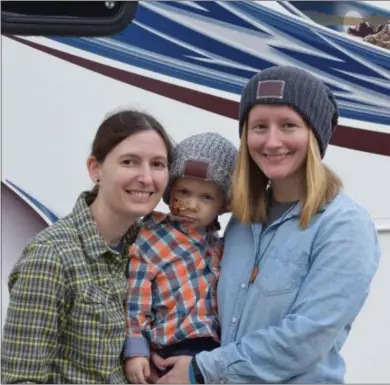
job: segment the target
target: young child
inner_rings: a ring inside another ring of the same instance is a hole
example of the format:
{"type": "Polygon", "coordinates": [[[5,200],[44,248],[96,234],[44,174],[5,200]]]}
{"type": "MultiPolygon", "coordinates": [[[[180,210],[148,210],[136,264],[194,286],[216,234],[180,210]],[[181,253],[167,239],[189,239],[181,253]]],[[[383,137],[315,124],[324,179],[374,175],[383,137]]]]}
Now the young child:
{"type": "Polygon", "coordinates": [[[144,218],[142,227],[135,242],[130,249],[128,275],[129,286],[127,336],[124,350],[126,375],[132,383],[145,383],[150,373],[149,359],[151,351],[155,351],[164,358],[177,355],[194,355],[200,351],[211,350],[219,346],[219,324],[217,316],[216,288],[223,248],[222,242],[217,233],[219,229],[218,216],[226,211],[226,206],[237,150],[231,142],[216,133],[206,133],[192,136],[182,141],[175,147],[170,172],[170,180],[163,199],[170,207],[170,214],[154,212],[144,218]]]}

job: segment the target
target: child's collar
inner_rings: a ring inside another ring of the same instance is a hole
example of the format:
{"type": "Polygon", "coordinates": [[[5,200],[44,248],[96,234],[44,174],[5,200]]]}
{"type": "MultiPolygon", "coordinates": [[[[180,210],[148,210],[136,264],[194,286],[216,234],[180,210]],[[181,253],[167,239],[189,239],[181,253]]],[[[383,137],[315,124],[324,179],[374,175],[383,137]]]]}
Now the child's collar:
{"type": "Polygon", "coordinates": [[[207,228],[197,229],[192,228],[187,226],[181,222],[173,219],[170,213],[165,213],[157,211],[153,211],[153,212],[144,217],[143,216],[142,225],[145,227],[151,229],[156,226],[161,224],[168,223],[172,224],[173,227],[180,231],[197,240],[205,240],[208,242],[213,242],[219,238],[218,231],[219,230],[215,223],[220,223],[217,221],[207,228]]]}

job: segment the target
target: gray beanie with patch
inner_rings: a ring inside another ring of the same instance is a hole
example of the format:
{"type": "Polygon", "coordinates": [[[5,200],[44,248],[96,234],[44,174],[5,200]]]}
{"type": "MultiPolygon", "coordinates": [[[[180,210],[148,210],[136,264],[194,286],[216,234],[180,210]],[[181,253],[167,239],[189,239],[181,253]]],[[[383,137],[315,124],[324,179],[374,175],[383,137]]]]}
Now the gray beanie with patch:
{"type": "Polygon", "coordinates": [[[258,73],[251,78],[246,85],[243,91],[240,103],[239,112],[239,132],[241,137],[243,126],[248,117],[249,111],[254,105],[261,104],[278,104],[289,105],[295,109],[312,129],[317,139],[322,157],[324,156],[331,137],[338,123],[339,114],[336,100],[334,95],[330,89],[320,80],[306,71],[299,68],[287,66],[275,66],[264,70],[258,73]]]}
{"type": "Polygon", "coordinates": [[[170,166],[169,183],[167,188],[163,197],[164,202],[169,204],[169,191],[176,178],[183,177],[191,177],[218,184],[227,197],[230,188],[232,175],[237,153],[237,150],[233,143],[217,133],[203,133],[188,137],[176,145],[173,152],[172,162],[170,166]]]}

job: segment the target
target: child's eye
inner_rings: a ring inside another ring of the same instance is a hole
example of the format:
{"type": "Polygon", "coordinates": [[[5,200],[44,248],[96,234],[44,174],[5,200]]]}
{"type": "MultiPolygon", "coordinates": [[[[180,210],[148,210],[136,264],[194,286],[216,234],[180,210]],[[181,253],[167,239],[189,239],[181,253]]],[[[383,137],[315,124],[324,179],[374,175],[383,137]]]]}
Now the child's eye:
{"type": "Polygon", "coordinates": [[[210,195],[204,195],[203,198],[205,200],[210,201],[214,200],[214,197],[210,195]]]}
{"type": "Polygon", "coordinates": [[[188,193],[188,190],[184,189],[179,189],[178,188],[177,193],[183,196],[188,195],[189,191],[188,193]]]}

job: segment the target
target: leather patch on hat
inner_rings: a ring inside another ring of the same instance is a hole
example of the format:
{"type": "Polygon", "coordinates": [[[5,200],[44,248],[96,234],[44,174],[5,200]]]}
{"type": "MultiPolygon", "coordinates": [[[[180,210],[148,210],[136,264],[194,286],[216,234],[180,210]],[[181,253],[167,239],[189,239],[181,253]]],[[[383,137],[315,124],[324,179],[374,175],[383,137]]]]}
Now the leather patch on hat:
{"type": "Polygon", "coordinates": [[[184,165],[184,172],[183,176],[194,177],[194,178],[205,179],[207,178],[208,164],[208,163],[200,161],[191,160],[187,160],[184,165]]]}
{"type": "Polygon", "coordinates": [[[278,80],[262,80],[264,81],[259,81],[258,85],[256,98],[258,99],[273,98],[282,99],[284,94],[285,82],[286,81],[278,80]]]}

